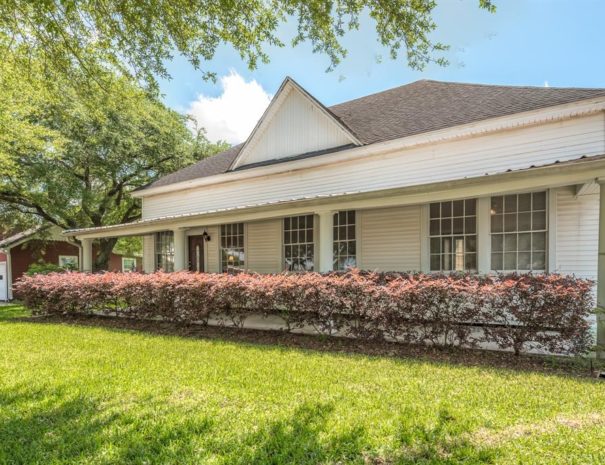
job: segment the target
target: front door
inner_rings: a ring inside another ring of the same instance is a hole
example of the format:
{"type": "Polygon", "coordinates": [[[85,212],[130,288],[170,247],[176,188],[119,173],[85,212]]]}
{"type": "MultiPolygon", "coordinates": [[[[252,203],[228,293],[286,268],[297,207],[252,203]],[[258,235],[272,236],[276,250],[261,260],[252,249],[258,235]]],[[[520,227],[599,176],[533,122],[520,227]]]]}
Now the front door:
{"type": "Polygon", "coordinates": [[[189,236],[189,270],[196,272],[204,272],[204,237],[201,235],[197,235],[195,236],[189,236]]]}

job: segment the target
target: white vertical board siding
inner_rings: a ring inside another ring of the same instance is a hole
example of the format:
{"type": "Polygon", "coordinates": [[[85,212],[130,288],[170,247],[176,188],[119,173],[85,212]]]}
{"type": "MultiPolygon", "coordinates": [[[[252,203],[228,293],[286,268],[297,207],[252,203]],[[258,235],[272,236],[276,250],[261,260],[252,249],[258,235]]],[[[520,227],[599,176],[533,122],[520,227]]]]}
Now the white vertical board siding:
{"type": "Polygon", "coordinates": [[[572,186],[551,191],[556,197],[556,220],[555,247],[556,253],[554,271],[559,273],[570,274],[596,280],[597,276],[598,248],[599,195],[597,194],[575,196],[575,191],[572,186]]]}
{"type": "Polygon", "coordinates": [[[304,96],[297,89],[291,89],[277,111],[272,117],[271,122],[265,129],[263,133],[256,135],[254,145],[247,147],[241,166],[249,164],[312,152],[350,144],[351,140],[344,134],[343,130],[314,103],[304,96]]]}
{"type": "Polygon", "coordinates": [[[605,114],[546,124],[461,140],[439,143],[371,157],[251,179],[247,179],[152,196],[143,199],[143,218],[147,219],[171,215],[182,214],[310,196],[385,189],[476,177],[535,166],[605,153],[605,114]]]}
{"type": "Polygon", "coordinates": [[[277,273],[282,271],[282,219],[275,220],[247,223],[246,260],[246,268],[252,271],[260,273],[277,273]]]}
{"type": "Polygon", "coordinates": [[[147,235],[143,237],[143,271],[146,273],[151,273],[155,271],[155,242],[154,235],[147,235]]]}
{"type": "Polygon", "coordinates": [[[360,266],[364,269],[386,271],[419,271],[421,267],[421,206],[416,205],[403,207],[358,211],[358,217],[360,222],[361,260],[360,266]]]}

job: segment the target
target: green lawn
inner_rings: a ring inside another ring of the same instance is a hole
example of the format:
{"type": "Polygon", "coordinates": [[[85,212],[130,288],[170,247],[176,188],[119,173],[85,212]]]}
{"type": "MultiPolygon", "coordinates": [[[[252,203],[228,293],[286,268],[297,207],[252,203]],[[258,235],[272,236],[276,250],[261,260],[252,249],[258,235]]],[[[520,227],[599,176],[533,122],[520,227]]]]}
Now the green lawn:
{"type": "Polygon", "coordinates": [[[17,321],[11,318],[24,314],[19,306],[0,307],[0,464],[131,464],[274,464],[541,463],[564,464],[605,463],[605,383],[593,380],[389,358],[349,355],[150,334],[104,328],[17,321]]]}

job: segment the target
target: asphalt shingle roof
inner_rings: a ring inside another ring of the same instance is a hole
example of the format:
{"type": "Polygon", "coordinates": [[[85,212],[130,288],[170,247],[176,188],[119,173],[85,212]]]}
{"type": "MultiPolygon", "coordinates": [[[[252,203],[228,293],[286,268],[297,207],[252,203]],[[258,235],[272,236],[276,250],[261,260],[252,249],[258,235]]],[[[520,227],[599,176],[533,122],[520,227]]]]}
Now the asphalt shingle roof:
{"type": "Polygon", "coordinates": [[[364,144],[379,142],[418,134],[488,119],[564,104],[605,95],[605,89],[534,87],[523,87],[456,83],[426,80],[421,80],[402,86],[339,104],[329,108],[346,125],[350,128],[364,144]]]}
{"type": "MultiPolygon", "coordinates": [[[[345,125],[365,145],[419,134],[498,117],[574,102],[605,95],[605,88],[579,88],[523,87],[458,83],[421,80],[409,84],[328,107],[329,111],[345,125]]],[[[226,173],[244,145],[239,144],[221,153],[159,179],[145,188],[158,187],[180,182],[226,173]]]]}
{"type": "Polygon", "coordinates": [[[228,169],[239,153],[244,144],[243,143],[234,146],[225,151],[205,159],[161,178],[145,187],[146,188],[164,186],[179,182],[225,173],[228,169]]]}
{"type": "Polygon", "coordinates": [[[0,239],[0,249],[3,248],[8,247],[15,243],[28,238],[42,231],[43,227],[35,227],[28,229],[0,239]]]}

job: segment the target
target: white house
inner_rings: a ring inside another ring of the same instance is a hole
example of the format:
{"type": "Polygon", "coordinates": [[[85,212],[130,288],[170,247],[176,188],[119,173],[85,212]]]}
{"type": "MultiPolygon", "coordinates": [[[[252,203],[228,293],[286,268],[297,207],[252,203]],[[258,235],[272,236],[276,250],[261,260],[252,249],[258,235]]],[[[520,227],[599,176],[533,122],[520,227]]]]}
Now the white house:
{"type": "MultiPolygon", "coordinates": [[[[144,269],[149,272],[156,269],[219,272],[239,268],[265,273],[293,270],[327,271],[353,265],[364,269],[417,271],[521,271],[570,273],[595,280],[600,272],[605,288],[605,267],[599,267],[599,233],[605,239],[605,215],[599,215],[605,206],[605,191],[598,188],[605,179],[605,89],[512,87],[453,83],[423,80],[327,108],[288,77],[245,143],[165,177],[133,193],[142,199],[142,219],[136,222],[99,228],[73,230],[66,233],[83,241],[83,270],[91,270],[91,240],[108,236],[144,235],[144,269]]],[[[605,297],[605,289],[599,289],[599,297],[605,297]]]]}

